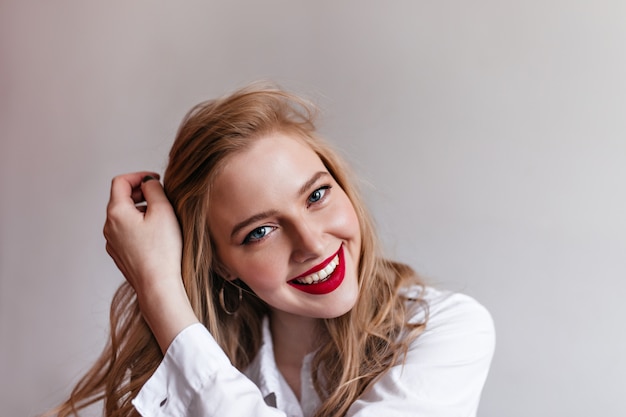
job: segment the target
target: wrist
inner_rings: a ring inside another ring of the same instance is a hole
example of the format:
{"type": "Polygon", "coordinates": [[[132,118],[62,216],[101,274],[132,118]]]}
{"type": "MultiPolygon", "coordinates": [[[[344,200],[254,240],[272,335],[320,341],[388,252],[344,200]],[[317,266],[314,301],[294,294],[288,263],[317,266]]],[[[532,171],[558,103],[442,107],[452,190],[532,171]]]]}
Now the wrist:
{"type": "Polygon", "coordinates": [[[174,339],[182,330],[190,325],[199,322],[194,313],[182,283],[182,278],[178,282],[172,281],[159,283],[152,285],[148,288],[138,292],[138,303],[143,316],[153,333],[164,355],[171,343],[174,339]]]}

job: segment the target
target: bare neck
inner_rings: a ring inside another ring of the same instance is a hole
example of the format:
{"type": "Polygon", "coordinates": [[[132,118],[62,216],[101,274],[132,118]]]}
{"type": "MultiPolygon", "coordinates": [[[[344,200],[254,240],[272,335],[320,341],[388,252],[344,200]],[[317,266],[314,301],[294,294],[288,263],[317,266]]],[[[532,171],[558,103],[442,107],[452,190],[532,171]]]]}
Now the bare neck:
{"type": "Polygon", "coordinates": [[[320,319],[304,317],[278,311],[273,311],[271,315],[270,324],[275,354],[281,358],[299,358],[300,363],[305,355],[311,352],[317,348],[316,340],[318,340],[320,319]]]}
{"type": "Polygon", "coordinates": [[[316,349],[319,344],[315,343],[319,340],[319,319],[308,318],[278,311],[273,311],[271,316],[270,325],[274,350],[275,361],[281,373],[292,389],[297,398],[300,398],[300,375],[303,362],[305,356],[316,349]]]}

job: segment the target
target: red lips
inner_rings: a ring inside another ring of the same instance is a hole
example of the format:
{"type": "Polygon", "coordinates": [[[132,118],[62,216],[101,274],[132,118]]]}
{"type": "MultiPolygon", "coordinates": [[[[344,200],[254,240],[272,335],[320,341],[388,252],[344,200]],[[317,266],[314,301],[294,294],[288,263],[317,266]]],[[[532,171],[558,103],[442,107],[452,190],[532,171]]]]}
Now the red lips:
{"type": "Polygon", "coordinates": [[[345,276],[345,264],[343,250],[343,246],[341,246],[336,254],[330,257],[320,264],[314,267],[297,277],[289,281],[288,283],[297,289],[310,294],[319,295],[327,294],[338,288],[342,283],[345,276]],[[303,284],[296,282],[297,279],[302,278],[319,271],[325,268],[338,254],[339,263],[334,271],[322,282],[307,284],[303,284]]]}

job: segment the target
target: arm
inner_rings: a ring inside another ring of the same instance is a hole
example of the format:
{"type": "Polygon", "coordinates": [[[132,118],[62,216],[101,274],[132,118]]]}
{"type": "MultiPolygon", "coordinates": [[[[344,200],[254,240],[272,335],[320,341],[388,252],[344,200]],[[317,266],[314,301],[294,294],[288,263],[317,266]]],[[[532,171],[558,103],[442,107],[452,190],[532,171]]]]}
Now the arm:
{"type": "Polygon", "coordinates": [[[130,284],[135,289],[142,314],[152,331],[163,353],[176,335],[186,327],[198,321],[192,309],[183,285],[181,272],[182,239],[179,225],[171,205],[165,195],[155,173],[139,172],[113,178],[104,231],[107,251],[130,284]],[[147,206],[138,208],[136,204],[144,201],[147,206]]]}
{"type": "Polygon", "coordinates": [[[207,330],[197,319],[186,295],[181,274],[182,241],[180,228],[172,207],[165,195],[155,173],[139,172],[113,178],[104,231],[107,251],[127,280],[136,291],[140,309],[165,356],[157,370],[133,401],[138,412],[144,416],[229,416],[284,417],[283,413],[266,405],[258,388],[235,368],[207,330]],[[135,205],[145,201],[145,207],[135,205]]]}
{"type": "Polygon", "coordinates": [[[492,320],[486,309],[469,297],[460,294],[444,295],[433,290],[426,290],[431,293],[430,306],[430,317],[425,332],[414,341],[407,355],[404,365],[397,365],[392,368],[367,389],[348,411],[347,417],[401,416],[449,417],[475,417],[482,389],[487,376],[495,345],[495,334],[492,320]]]}
{"type": "Polygon", "coordinates": [[[170,416],[185,417],[235,416],[248,417],[286,417],[284,413],[266,404],[257,386],[234,367],[203,325],[195,324],[182,331],[171,344],[161,364],[133,401],[133,405],[143,417],[161,417],[170,416]]]}

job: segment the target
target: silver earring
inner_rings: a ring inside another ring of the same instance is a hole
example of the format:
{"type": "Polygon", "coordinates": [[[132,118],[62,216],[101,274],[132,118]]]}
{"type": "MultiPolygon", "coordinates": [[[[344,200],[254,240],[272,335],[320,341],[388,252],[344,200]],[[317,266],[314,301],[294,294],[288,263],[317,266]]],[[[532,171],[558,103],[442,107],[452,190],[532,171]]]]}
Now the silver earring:
{"type": "Polygon", "coordinates": [[[242,301],[242,289],[239,285],[234,285],[238,290],[238,302],[234,310],[229,310],[226,306],[224,293],[225,291],[225,285],[226,281],[224,280],[222,284],[221,288],[219,292],[219,302],[222,309],[227,315],[233,315],[237,312],[241,305],[242,301]]]}

